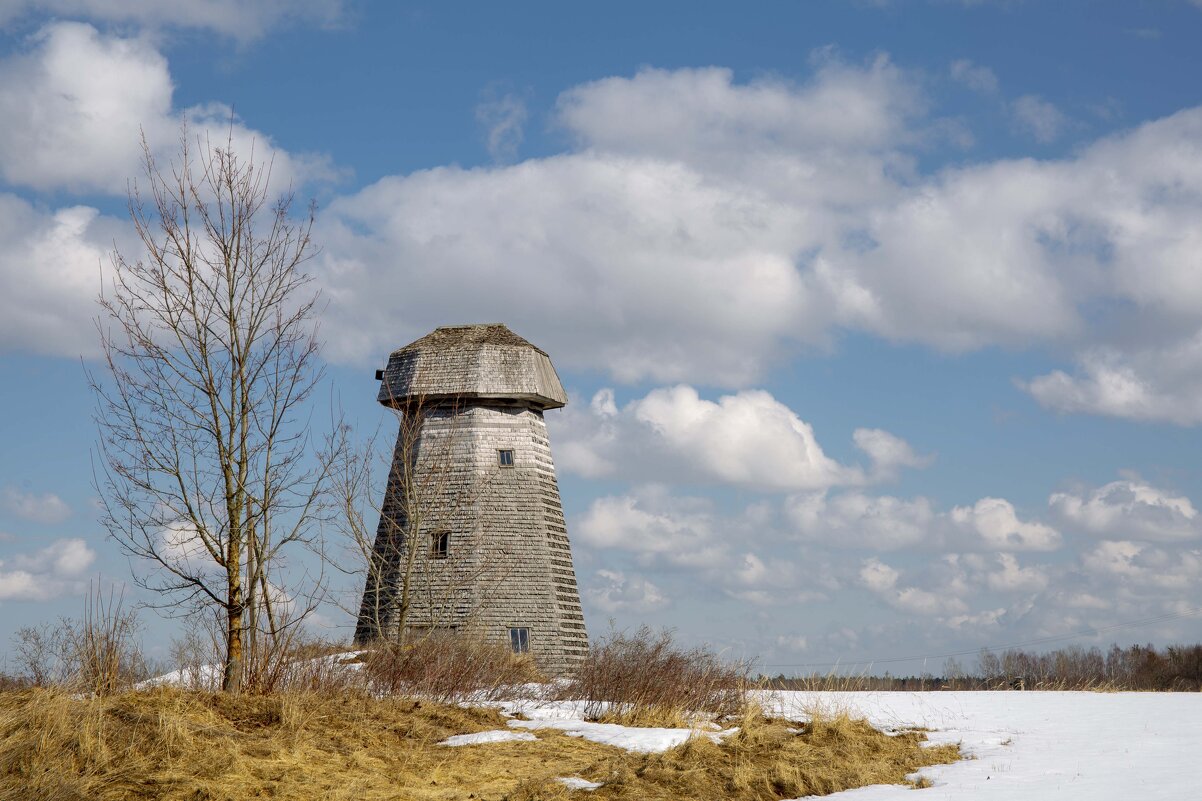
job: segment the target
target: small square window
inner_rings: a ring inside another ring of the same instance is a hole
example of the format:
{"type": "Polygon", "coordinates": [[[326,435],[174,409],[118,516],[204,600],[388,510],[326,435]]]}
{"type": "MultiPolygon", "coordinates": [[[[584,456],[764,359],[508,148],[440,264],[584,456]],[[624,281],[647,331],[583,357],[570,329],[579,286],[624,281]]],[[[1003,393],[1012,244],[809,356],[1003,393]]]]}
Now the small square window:
{"type": "Polygon", "coordinates": [[[524,627],[510,628],[509,631],[511,648],[514,653],[520,654],[529,652],[529,629],[524,627]]]}
{"type": "Polygon", "coordinates": [[[449,545],[450,531],[434,531],[431,536],[431,547],[430,556],[433,558],[447,558],[449,555],[449,545]]]}
{"type": "Polygon", "coordinates": [[[514,451],[511,449],[502,449],[498,451],[499,457],[499,465],[502,467],[514,467],[514,451]]]}

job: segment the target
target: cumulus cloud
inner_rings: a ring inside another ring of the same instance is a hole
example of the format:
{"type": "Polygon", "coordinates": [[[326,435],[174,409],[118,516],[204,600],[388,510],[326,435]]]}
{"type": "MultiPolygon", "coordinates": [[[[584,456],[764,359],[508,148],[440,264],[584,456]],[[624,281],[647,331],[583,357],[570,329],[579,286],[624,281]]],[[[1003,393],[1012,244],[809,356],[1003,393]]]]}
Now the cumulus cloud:
{"type": "Polygon", "coordinates": [[[1064,520],[1089,532],[1109,537],[1131,537],[1143,540],[1170,542],[1196,539],[1201,532],[1197,511],[1189,498],[1158,489],[1141,480],[1133,478],[1109,483],[1093,490],[1055,493],[1049,497],[1049,507],[1064,520]]]}
{"type": "Polygon", "coordinates": [[[850,491],[831,495],[825,492],[797,494],[787,498],[784,504],[786,518],[792,523],[795,535],[804,540],[834,548],[865,548],[877,551],[886,551],[926,546],[937,547],[945,540],[943,523],[928,499],[920,497],[909,500],[850,491]]]}
{"type": "Polygon", "coordinates": [[[1058,549],[1061,542],[1061,533],[1045,523],[1020,519],[1013,504],[1005,499],[985,497],[970,505],[940,511],[925,497],[906,499],[851,490],[839,492],[798,493],[787,497],[783,506],[785,518],[792,524],[791,536],[806,542],[837,549],[869,549],[877,551],[958,549],[968,551],[1046,551],[1058,549]]]}
{"type": "MultiPolygon", "coordinates": [[[[11,185],[45,191],[95,192],[125,195],[129,180],[141,175],[139,130],[143,131],[157,159],[166,164],[178,141],[180,119],[187,118],[191,135],[231,144],[243,157],[272,162],[273,186],[282,193],[292,184],[333,175],[325,158],[291,154],[275,146],[269,137],[232,118],[229,108],[218,103],[177,110],[172,104],[173,85],[164,56],[145,38],[107,35],[84,23],[60,22],[47,25],[27,41],[25,49],[0,61],[0,179],[11,185]]],[[[66,356],[93,355],[97,349],[93,321],[102,273],[114,244],[128,255],[137,257],[138,244],[129,224],[82,204],[48,209],[8,192],[0,192],[0,348],[66,356]]]]}
{"type": "Polygon", "coordinates": [[[282,187],[310,178],[330,176],[328,164],[320,157],[290,154],[274,146],[270,137],[233,120],[230,108],[222,104],[206,104],[179,111],[172,105],[173,85],[166,58],[145,38],[102,34],[88,23],[55,21],[42,28],[28,40],[26,50],[0,60],[0,114],[7,122],[0,131],[0,176],[10,184],[45,190],[96,191],[124,196],[130,180],[140,175],[141,152],[140,136],[143,132],[155,153],[164,156],[173,153],[178,139],[181,116],[188,119],[194,137],[209,134],[218,142],[230,134],[239,153],[249,154],[251,140],[256,141],[256,159],[273,162],[273,181],[282,187]]]}
{"type": "Polygon", "coordinates": [[[42,189],[59,188],[123,192],[140,158],[139,129],[144,129],[149,141],[172,140],[176,125],[171,115],[173,87],[165,58],[146,39],[105,36],[86,23],[61,22],[48,25],[30,39],[28,51],[0,60],[0,115],[7,121],[0,131],[0,174],[7,182],[42,189]]]}
{"type": "Polygon", "coordinates": [[[7,511],[25,520],[47,524],[61,523],[70,517],[72,513],[70,506],[57,495],[50,492],[39,494],[15,486],[9,485],[0,490],[0,504],[7,511]]]}
{"type": "MultiPolygon", "coordinates": [[[[590,557],[604,554],[604,562],[611,565],[629,557],[641,573],[660,570],[660,575],[687,574],[689,589],[704,596],[719,592],[737,600],[759,606],[773,606],[817,600],[838,586],[838,580],[822,562],[813,559],[803,575],[798,560],[782,554],[772,509],[756,503],[730,515],[717,508],[711,499],[674,495],[662,486],[649,485],[632,489],[628,494],[598,498],[571,525],[574,541],[590,557]]],[[[625,586],[613,575],[606,575],[610,583],[598,585],[600,603],[616,603],[613,594],[624,592],[625,586]]]]}
{"type": "Polygon", "coordinates": [[[468,319],[512,318],[534,340],[553,341],[564,365],[606,370],[620,380],[687,381],[739,388],[758,379],[772,359],[802,344],[825,345],[834,330],[851,329],[954,351],[999,344],[1023,347],[1054,343],[1077,347],[1098,338],[1099,302],[1173,303],[1185,318],[1202,321],[1202,305],[1187,277],[1196,253],[1197,161],[1196,109],[1100,141],[1061,161],[1002,160],[916,175],[909,152],[929,120],[916,82],[884,59],[861,66],[823,62],[806,83],[766,80],[739,84],[727,69],[653,70],[591,82],[563,92],[557,118],[576,138],[577,150],[504,168],[431,170],[387,179],[334,203],[326,221],[326,282],[346,313],[329,326],[340,359],[381,352],[437,323],[428,310],[454,305],[468,319]],[[411,320],[412,330],[377,338],[396,319],[411,320]],[[465,298],[458,290],[469,282],[480,289],[465,298]]]}
{"type": "Polygon", "coordinates": [[[846,297],[829,297],[843,288],[838,275],[807,277],[801,263],[847,227],[848,211],[897,191],[889,173],[907,173],[911,160],[896,153],[908,119],[921,106],[915,86],[885,59],[860,68],[827,62],[803,85],[771,80],[739,85],[728,70],[645,70],[630,78],[610,78],[568,89],[558,103],[558,120],[579,143],[575,151],[505,167],[469,170],[443,168],[388,178],[329,205],[320,233],[328,256],[320,263],[337,306],[345,309],[327,328],[339,358],[358,359],[396,347],[395,338],[418,335],[438,322],[433,311],[453,305],[465,319],[507,319],[534,341],[554,341],[560,364],[604,369],[620,380],[699,381],[730,387],[746,386],[790,342],[826,343],[836,307],[854,307],[863,300],[851,286],[846,297]],[[395,331],[395,320],[409,320],[407,331],[395,331]]]}
{"type": "Polygon", "coordinates": [[[953,509],[950,516],[953,521],[968,530],[976,533],[988,547],[1003,551],[1024,550],[1048,551],[1057,549],[1061,543],[1061,534],[1050,526],[1037,522],[1025,522],[1019,519],[1013,504],[1004,499],[987,497],[979,500],[973,506],[957,507],[953,509]]]}
{"type": "Polygon", "coordinates": [[[476,118],[484,129],[486,147],[491,157],[496,161],[509,161],[515,158],[524,136],[524,127],[527,117],[527,110],[525,102],[514,94],[508,93],[495,97],[489,97],[476,106],[476,118]]]}
{"type": "Polygon", "coordinates": [[[872,473],[879,479],[893,479],[901,468],[925,468],[934,460],[930,455],[917,455],[910,444],[899,437],[881,429],[861,429],[853,432],[853,439],[857,447],[869,456],[872,463],[872,473]]]}
{"type": "Polygon", "coordinates": [[[1113,347],[1087,349],[1080,357],[1077,369],[1072,372],[1057,370],[1021,384],[1042,406],[1062,412],[1094,414],[1145,421],[1163,421],[1184,425],[1195,425],[1202,420],[1202,330],[1182,340],[1153,348],[1139,347],[1124,349],[1113,347]]]}
{"type": "Polygon", "coordinates": [[[51,211],[0,191],[0,350],[19,350],[46,355],[91,356],[99,353],[95,328],[89,323],[96,315],[96,297],[100,294],[102,270],[115,240],[129,243],[130,232],[126,223],[104,215],[88,206],[70,206],[51,211]]]}
{"type": "Polygon", "coordinates": [[[94,561],[96,554],[83,539],[73,538],[56,540],[48,546],[32,554],[22,555],[0,561],[0,600],[46,601],[69,594],[78,594],[84,585],[81,578],[94,561]]]}
{"type": "Polygon", "coordinates": [[[585,587],[584,594],[586,601],[605,612],[646,612],[666,606],[670,601],[656,585],[642,576],[630,575],[620,571],[598,570],[590,584],[585,587]]]}
{"type": "Polygon", "coordinates": [[[1011,115],[1017,128],[1031,136],[1038,142],[1046,144],[1057,139],[1068,123],[1067,117],[1053,104],[1035,95],[1025,95],[1016,99],[1010,106],[1011,115]]]}
{"type": "Polygon", "coordinates": [[[994,72],[987,67],[978,65],[967,59],[959,59],[951,63],[949,70],[952,79],[974,91],[986,94],[996,93],[998,89],[998,80],[994,72]]]}
{"type": "Polygon", "coordinates": [[[590,477],[620,474],[628,478],[694,480],[725,483],[765,490],[795,490],[859,484],[893,478],[901,467],[923,467],[929,460],[916,454],[906,441],[880,429],[858,429],[852,434],[856,445],[869,456],[871,466],[868,472],[858,465],[843,465],[827,456],[817,441],[811,426],[769,393],[761,390],[745,390],[713,400],[703,399],[691,385],[656,389],[618,409],[612,389],[599,390],[586,408],[569,408],[560,420],[552,422],[560,468],[590,477]]]}
{"type": "Polygon", "coordinates": [[[917,586],[898,586],[900,572],[876,559],[869,559],[864,561],[859,573],[860,583],[891,606],[905,613],[928,617],[955,615],[964,613],[967,609],[965,602],[953,595],[930,590],[917,586]]]}
{"type": "Polygon", "coordinates": [[[244,42],[259,38],[271,29],[289,21],[299,21],[325,25],[337,24],[344,12],[344,0],[191,0],[179,3],[165,3],[158,0],[124,0],[118,3],[111,0],[0,0],[0,27],[22,17],[42,13],[63,17],[80,17],[98,21],[137,24],[152,28],[162,27],[204,29],[244,42]]]}
{"type": "Polygon", "coordinates": [[[591,547],[624,550],[638,555],[642,564],[652,564],[661,561],[669,564],[699,567],[715,567],[725,562],[730,540],[719,535],[720,523],[711,502],[703,499],[672,496],[664,487],[648,486],[622,496],[609,496],[595,499],[586,511],[573,525],[573,536],[591,547]]]}
{"type": "Polygon", "coordinates": [[[1017,559],[1013,554],[1004,553],[996,555],[997,569],[988,573],[987,580],[988,585],[991,589],[1003,592],[1021,592],[1028,593],[1037,592],[1044,589],[1048,583],[1048,576],[1044,570],[1035,566],[1024,567],[1020,566],[1017,559]]]}

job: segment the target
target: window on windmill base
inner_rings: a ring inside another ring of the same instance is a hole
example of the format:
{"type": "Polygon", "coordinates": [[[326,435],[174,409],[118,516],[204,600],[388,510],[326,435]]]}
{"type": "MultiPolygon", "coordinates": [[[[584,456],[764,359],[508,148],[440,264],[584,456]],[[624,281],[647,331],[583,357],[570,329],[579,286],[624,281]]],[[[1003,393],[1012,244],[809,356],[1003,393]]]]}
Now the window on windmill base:
{"type": "Polygon", "coordinates": [[[449,555],[449,547],[450,531],[443,530],[433,532],[431,536],[431,549],[430,554],[432,558],[447,558],[449,555]]]}
{"type": "Polygon", "coordinates": [[[502,467],[514,467],[514,451],[511,449],[502,449],[498,451],[499,457],[499,465],[502,467]]]}
{"type": "Polygon", "coordinates": [[[510,641],[511,648],[514,653],[521,654],[529,652],[529,629],[524,627],[514,627],[509,629],[510,641]]]}

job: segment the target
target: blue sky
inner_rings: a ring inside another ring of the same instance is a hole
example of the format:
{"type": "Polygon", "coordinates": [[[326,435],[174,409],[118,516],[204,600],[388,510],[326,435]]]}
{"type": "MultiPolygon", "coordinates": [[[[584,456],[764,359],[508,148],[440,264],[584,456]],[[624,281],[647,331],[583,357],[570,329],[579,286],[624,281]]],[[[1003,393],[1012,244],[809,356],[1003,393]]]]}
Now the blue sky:
{"type": "MultiPolygon", "coordinates": [[[[84,371],[96,354],[94,301],[106,252],[132,246],[124,211],[126,179],[136,174],[139,125],[157,153],[171,153],[182,114],[199,131],[235,117],[238,140],[275,157],[276,175],[320,203],[313,274],[328,301],[321,323],[333,395],[365,431],[381,423],[372,372],[387,352],[441,324],[502,320],[553,355],[573,402],[549,419],[590,630],[652,622],[785,668],[841,662],[941,669],[943,654],[1048,638],[1071,645],[1202,640],[1202,475],[1197,460],[1202,403],[1202,4],[1195,2],[911,2],[518,4],[198,1],[175,9],[148,2],[0,0],[0,561],[0,633],[78,610],[90,577],[122,583],[131,566],[97,526],[90,457],[95,435],[84,371]],[[1077,638],[1083,630],[1156,619],[1077,638]]],[[[346,616],[327,608],[322,619],[336,636],[349,635],[346,616]]],[[[157,643],[169,638],[173,624],[149,621],[157,643]]]]}

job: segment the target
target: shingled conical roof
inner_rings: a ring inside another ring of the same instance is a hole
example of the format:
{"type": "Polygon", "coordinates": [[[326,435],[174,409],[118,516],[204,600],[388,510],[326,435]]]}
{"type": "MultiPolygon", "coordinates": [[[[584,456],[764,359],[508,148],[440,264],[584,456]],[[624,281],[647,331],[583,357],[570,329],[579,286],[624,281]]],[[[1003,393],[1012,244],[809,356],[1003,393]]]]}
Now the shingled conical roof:
{"type": "Polygon", "coordinates": [[[385,371],[378,399],[380,403],[391,406],[401,406],[416,400],[428,401],[449,398],[510,400],[524,402],[541,409],[558,408],[566,404],[567,398],[557,374],[546,353],[500,323],[441,327],[392,353],[385,371]]]}

